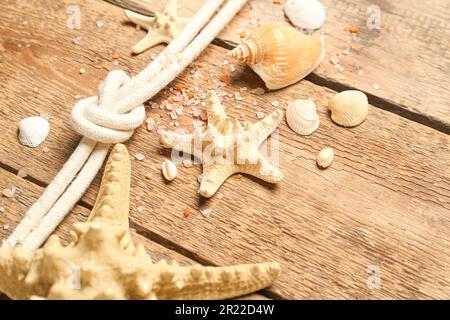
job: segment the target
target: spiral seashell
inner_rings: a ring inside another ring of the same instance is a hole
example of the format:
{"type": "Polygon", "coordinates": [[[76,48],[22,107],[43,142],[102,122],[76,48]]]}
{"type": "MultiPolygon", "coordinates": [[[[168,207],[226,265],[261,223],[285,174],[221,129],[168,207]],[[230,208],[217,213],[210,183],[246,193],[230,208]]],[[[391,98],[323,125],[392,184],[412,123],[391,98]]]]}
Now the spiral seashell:
{"type": "Polygon", "coordinates": [[[165,179],[169,181],[171,181],[175,179],[177,175],[177,168],[175,164],[172,161],[168,160],[164,160],[162,164],[162,173],[165,179]]]}
{"type": "Polygon", "coordinates": [[[323,24],[325,20],[325,10],[322,4],[317,0],[288,0],[284,7],[284,11],[286,15],[293,25],[300,28],[305,29],[312,30],[320,28],[323,24]]]}
{"type": "Polygon", "coordinates": [[[333,149],[329,148],[325,148],[318,153],[316,161],[317,161],[317,164],[319,167],[324,169],[330,166],[334,158],[334,153],[333,149]]]}
{"type": "Polygon", "coordinates": [[[331,111],[331,117],[333,121],[339,125],[346,127],[351,127],[356,126],[363,122],[367,116],[369,109],[367,96],[363,92],[356,90],[347,90],[349,91],[344,91],[337,94],[329,101],[328,109],[331,111]]]}
{"type": "Polygon", "coordinates": [[[250,66],[264,81],[268,89],[273,90],[279,89],[290,85],[299,81],[314,70],[320,63],[325,56],[324,41],[323,36],[307,36],[292,27],[271,23],[263,26],[255,31],[253,35],[247,40],[237,47],[229,52],[228,55],[250,66]]]}
{"type": "Polygon", "coordinates": [[[320,122],[319,117],[316,111],[316,107],[313,101],[307,100],[296,100],[289,104],[286,111],[286,119],[289,126],[292,130],[300,135],[309,135],[313,133],[319,126],[320,122]]]}
{"type": "Polygon", "coordinates": [[[20,141],[23,145],[35,148],[43,142],[47,137],[49,133],[50,127],[49,123],[45,118],[38,116],[34,116],[32,117],[26,118],[20,121],[19,126],[19,137],[18,135],[20,141]]]}

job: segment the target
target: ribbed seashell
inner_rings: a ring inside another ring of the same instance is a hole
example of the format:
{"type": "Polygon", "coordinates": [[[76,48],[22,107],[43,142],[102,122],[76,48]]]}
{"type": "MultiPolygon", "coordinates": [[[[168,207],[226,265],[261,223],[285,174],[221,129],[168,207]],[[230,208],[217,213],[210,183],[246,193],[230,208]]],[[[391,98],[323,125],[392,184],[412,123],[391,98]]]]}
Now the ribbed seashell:
{"type": "Polygon", "coordinates": [[[162,173],[165,179],[169,181],[171,181],[175,179],[177,175],[177,168],[175,164],[172,161],[168,160],[164,160],[162,164],[162,173]]]}
{"type": "Polygon", "coordinates": [[[288,86],[299,81],[314,70],[320,63],[325,56],[324,41],[323,36],[309,36],[300,32],[292,27],[271,23],[263,26],[255,31],[253,35],[247,40],[237,47],[229,52],[228,55],[250,66],[264,81],[268,89],[275,90],[288,86]]]}
{"type": "Polygon", "coordinates": [[[106,165],[97,199],[91,213],[86,222],[75,223],[71,231],[73,242],[67,246],[63,246],[58,236],[52,235],[41,249],[34,250],[23,245],[12,248],[0,247],[0,291],[14,299],[51,299],[73,300],[108,299],[115,300],[134,299],[143,300],[160,299],[193,300],[204,299],[211,300],[238,297],[260,290],[271,285],[280,273],[279,263],[271,262],[221,267],[213,267],[196,265],[180,267],[176,261],[169,264],[163,260],[153,262],[142,244],[134,245],[129,226],[129,204],[131,169],[131,163],[129,153],[124,145],[118,144],[113,149],[106,165]]]}
{"type": "Polygon", "coordinates": [[[369,109],[367,96],[363,92],[356,90],[347,90],[349,91],[344,91],[337,94],[329,101],[328,109],[331,111],[331,117],[333,121],[339,125],[346,127],[351,127],[356,126],[363,122],[367,116],[369,109]]]}
{"type": "Polygon", "coordinates": [[[329,148],[325,148],[318,153],[316,161],[317,161],[317,165],[321,168],[326,168],[330,166],[334,158],[334,153],[333,149],[329,148]]]}
{"type": "Polygon", "coordinates": [[[294,26],[304,29],[313,30],[321,27],[325,20],[325,10],[322,4],[317,0],[288,0],[284,7],[284,12],[294,26]]]}
{"type": "Polygon", "coordinates": [[[288,105],[286,112],[286,119],[289,126],[292,130],[300,135],[309,135],[313,133],[319,126],[320,122],[319,117],[316,111],[316,107],[313,101],[307,100],[296,100],[288,105]]]}
{"type": "Polygon", "coordinates": [[[34,116],[32,117],[26,118],[20,121],[19,126],[19,139],[22,144],[26,146],[32,147],[36,147],[42,143],[47,137],[49,133],[50,127],[49,123],[45,118],[38,116],[34,116]]]}

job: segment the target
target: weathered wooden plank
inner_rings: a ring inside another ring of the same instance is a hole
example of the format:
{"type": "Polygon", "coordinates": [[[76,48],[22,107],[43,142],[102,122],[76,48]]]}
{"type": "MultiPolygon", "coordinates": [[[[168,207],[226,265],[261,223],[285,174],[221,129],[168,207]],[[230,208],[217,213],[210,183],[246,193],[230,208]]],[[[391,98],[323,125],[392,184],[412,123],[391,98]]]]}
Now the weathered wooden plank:
{"type": "MultiPolygon", "coordinates": [[[[448,14],[449,1],[432,0],[411,2],[406,0],[392,2],[347,0],[342,1],[322,0],[327,10],[327,17],[324,26],[318,32],[322,31],[326,39],[327,54],[325,60],[309,79],[318,84],[323,84],[339,90],[348,87],[355,87],[373,96],[377,106],[396,113],[413,120],[433,127],[446,133],[450,133],[450,107],[448,103],[450,96],[448,92],[450,68],[450,48],[447,40],[450,36],[450,28],[448,14]],[[378,5],[381,11],[382,30],[369,30],[365,23],[369,17],[367,11],[370,5],[378,5]],[[341,72],[329,61],[333,55],[339,55],[339,64],[345,69],[341,72]],[[360,31],[355,39],[347,30],[348,26],[357,25],[360,31]]],[[[224,40],[233,46],[241,42],[242,31],[250,34],[258,25],[275,21],[288,24],[282,9],[285,1],[250,0],[228,27],[219,35],[219,39],[224,40]]],[[[148,0],[142,2],[135,0],[107,0],[113,3],[142,12],[159,11],[164,5],[162,1],[148,0]]],[[[195,10],[199,8],[204,1],[200,0],[180,0],[180,7],[195,10]]]]}
{"type": "MultiPolygon", "coordinates": [[[[273,108],[269,102],[276,100],[282,105],[295,98],[311,98],[316,101],[322,122],[318,131],[310,137],[302,138],[295,135],[283,123],[280,129],[280,163],[286,178],[279,186],[271,187],[246,177],[232,177],[220,191],[221,195],[208,201],[198,200],[196,178],[201,168],[180,168],[180,176],[169,185],[160,177],[159,164],[169,154],[160,148],[156,133],[140,128],[128,144],[131,153],[142,152],[148,157],[142,162],[133,161],[132,221],[151,236],[166,240],[199,262],[219,264],[253,262],[273,259],[282,262],[284,273],[269,293],[287,298],[338,297],[365,298],[401,298],[446,297],[449,291],[448,264],[449,199],[448,136],[372,107],[365,124],[353,129],[343,129],[332,124],[327,115],[326,103],[334,92],[304,81],[288,89],[256,97],[244,91],[245,100],[239,102],[241,109],[232,108],[236,102],[228,103],[228,113],[256,122],[255,111],[270,112],[273,108]],[[330,169],[322,171],[315,168],[314,157],[319,149],[329,144],[336,150],[336,161],[330,169]],[[382,290],[369,290],[366,286],[367,268],[372,265],[379,267],[382,275],[382,290]],[[212,206],[214,212],[207,220],[198,214],[198,209],[212,206]],[[184,207],[190,207],[195,213],[187,219],[181,218],[184,207]],[[147,210],[139,214],[136,208],[142,204],[147,210]],[[150,179],[142,178],[149,173],[154,176],[150,179]]],[[[56,28],[64,21],[64,8],[55,10],[50,28],[34,28],[32,34],[11,27],[21,24],[16,12],[0,13],[1,35],[6,41],[2,73],[7,80],[0,92],[0,105],[3,109],[1,126],[5,132],[0,148],[0,159],[4,165],[16,169],[25,167],[34,179],[48,183],[60,168],[79,139],[70,128],[67,117],[72,104],[71,97],[78,93],[94,93],[93,88],[112,66],[109,52],[105,47],[117,45],[125,69],[134,73],[141,69],[148,56],[128,57],[126,53],[133,43],[134,29],[118,28],[111,22],[119,19],[122,11],[99,2],[97,8],[89,5],[86,29],[74,32],[56,28]],[[23,147],[17,142],[14,124],[24,117],[39,112],[51,114],[52,133],[45,144],[34,150],[23,147]],[[96,10],[108,12],[102,17],[107,23],[107,29],[99,29],[108,36],[99,40],[93,34],[99,30],[95,28],[96,10]],[[73,46],[69,41],[82,32],[82,46],[73,46]],[[32,42],[31,49],[18,50],[17,41],[32,42]],[[82,67],[89,71],[82,76],[77,76],[77,70],[82,67]],[[47,59],[53,59],[55,65],[46,67],[47,59]],[[34,83],[39,83],[38,93],[32,91],[34,83]],[[43,153],[43,147],[48,147],[51,152],[43,153]]],[[[195,83],[201,91],[215,84],[211,81],[230,68],[222,65],[226,51],[211,47],[192,68],[204,76],[194,79],[190,69],[182,75],[179,82],[191,85],[195,83]]],[[[244,86],[253,87],[262,85],[250,72],[238,68],[230,86],[218,90],[232,93],[244,86]]],[[[91,204],[98,187],[97,179],[83,201],[91,204]]],[[[191,117],[187,114],[179,119],[181,127],[190,127],[191,117]]],[[[148,111],[149,117],[161,112],[164,125],[170,122],[164,112],[152,109],[148,111]]],[[[21,2],[20,12],[36,10],[21,2]]],[[[167,92],[160,95],[156,102],[167,96],[167,92]]]]}
{"type": "MultiPolygon", "coordinates": [[[[13,187],[17,189],[15,198],[0,197],[0,206],[2,209],[0,213],[0,240],[8,236],[15,225],[19,222],[22,215],[26,210],[37,198],[42,192],[42,188],[13,174],[0,168],[0,190],[13,187]]],[[[191,265],[196,263],[194,261],[176,252],[158,244],[140,235],[133,231],[132,233],[133,241],[137,244],[142,243],[154,262],[164,259],[169,262],[176,261],[181,265],[191,265]]],[[[61,238],[63,244],[67,245],[71,240],[69,235],[69,231],[74,223],[87,220],[86,219],[89,214],[89,210],[81,206],[77,206],[72,210],[72,214],[68,216],[58,228],[55,233],[61,238]]],[[[251,294],[240,298],[243,299],[268,299],[260,294],[251,294]]],[[[3,298],[0,292],[0,300],[3,298]]]]}

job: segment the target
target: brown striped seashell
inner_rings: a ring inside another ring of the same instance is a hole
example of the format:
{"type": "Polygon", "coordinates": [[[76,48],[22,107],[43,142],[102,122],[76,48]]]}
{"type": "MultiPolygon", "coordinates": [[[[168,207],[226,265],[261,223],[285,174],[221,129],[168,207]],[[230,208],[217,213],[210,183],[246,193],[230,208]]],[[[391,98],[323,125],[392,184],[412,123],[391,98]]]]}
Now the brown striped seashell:
{"type": "Polygon", "coordinates": [[[68,246],[63,246],[58,236],[52,235],[42,249],[29,251],[20,246],[12,248],[0,248],[0,291],[13,299],[86,300],[90,299],[111,300],[137,299],[142,300],[160,299],[167,300],[229,299],[258,291],[271,285],[280,274],[280,264],[273,262],[217,267],[195,265],[189,266],[180,266],[175,262],[168,264],[165,260],[153,261],[142,244],[134,245],[129,226],[129,215],[131,166],[130,157],[125,146],[118,143],[113,149],[106,165],[97,199],[91,213],[86,222],[76,223],[70,233],[73,240],[68,246]]]}
{"type": "Polygon", "coordinates": [[[325,56],[324,41],[323,36],[307,36],[292,27],[271,23],[263,26],[255,31],[253,35],[247,40],[237,47],[229,52],[228,55],[250,66],[264,81],[268,89],[273,90],[279,89],[295,83],[299,81],[314,70],[320,63],[325,56]]]}
{"type": "Polygon", "coordinates": [[[329,101],[328,109],[331,111],[331,117],[333,121],[339,125],[346,127],[351,127],[356,126],[360,124],[364,121],[368,114],[369,108],[367,96],[363,92],[356,90],[347,90],[349,91],[344,91],[337,94],[329,101]]]}

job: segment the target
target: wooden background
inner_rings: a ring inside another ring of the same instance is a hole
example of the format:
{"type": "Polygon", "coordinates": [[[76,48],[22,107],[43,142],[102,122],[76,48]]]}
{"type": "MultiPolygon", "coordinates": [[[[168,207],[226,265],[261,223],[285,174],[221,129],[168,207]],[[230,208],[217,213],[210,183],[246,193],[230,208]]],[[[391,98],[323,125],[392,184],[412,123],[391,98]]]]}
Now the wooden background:
{"type": "MultiPolygon", "coordinates": [[[[316,102],[321,121],[319,129],[308,138],[295,135],[284,122],[279,127],[280,165],[286,178],[275,187],[243,175],[232,176],[211,200],[200,199],[197,192],[200,167],[179,168],[179,177],[167,184],[160,174],[160,163],[171,155],[160,147],[156,131],[139,128],[127,144],[131,154],[143,153],[147,158],[132,163],[131,225],[136,230],[136,237],[155,258],[176,259],[185,264],[196,262],[206,265],[223,265],[277,260],[282,266],[282,274],[273,286],[248,298],[311,299],[315,298],[390,299],[450,298],[450,111],[449,100],[450,49],[449,1],[322,0],[328,12],[326,22],[320,31],[325,35],[327,54],[320,67],[303,81],[284,89],[260,95],[243,92],[245,100],[226,102],[227,113],[242,120],[257,121],[256,112],[269,113],[275,109],[270,102],[278,101],[283,109],[292,99],[307,98],[316,102]],[[327,112],[327,102],[336,92],[355,87],[369,95],[370,111],[367,120],[357,128],[345,129],[332,123],[327,112]],[[319,170],[315,163],[316,152],[329,145],[335,150],[335,162],[326,170],[319,170]],[[378,4],[382,12],[382,29],[369,31],[365,24],[369,4],[378,4]],[[369,267],[379,268],[382,287],[368,289],[369,267]],[[339,73],[329,59],[336,53],[345,70],[339,73]],[[360,31],[355,41],[346,29],[356,24],[360,31]],[[211,207],[211,215],[205,219],[199,212],[211,207]],[[183,218],[183,208],[191,208],[191,216],[183,218]]],[[[126,21],[122,6],[148,14],[162,9],[164,1],[149,0],[71,1],[2,0],[0,5],[0,189],[16,187],[18,191],[15,198],[0,197],[0,237],[7,237],[22,216],[60,169],[81,138],[70,128],[69,114],[77,95],[95,95],[99,83],[110,70],[120,68],[134,76],[164,47],[160,46],[134,57],[130,49],[145,33],[126,21]],[[47,141],[34,150],[23,146],[17,140],[17,124],[23,118],[39,114],[50,115],[51,132],[47,141]],[[72,31],[66,27],[67,5],[80,4],[82,29],[72,31]],[[118,67],[113,62],[114,52],[120,55],[118,67]],[[71,41],[79,35],[82,39],[78,46],[71,41]],[[95,25],[99,19],[106,23],[101,29],[95,25]],[[17,175],[19,170],[28,174],[23,179],[17,175]],[[84,68],[87,72],[80,76],[79,69],[84,68]]],[[[243,87],[256,88],[264,85],[251,70],[237,63],[229,85],[217,87],[217,80],[230,71],[225,63],[227,50],[240,42],[240,34],[268,21],[287,23],[281,5],[269,0],[252,0],[216,40],[169,88],[182,84],[196,87],[199,93],[211,88],[232,94],[243,87]]],[[[56,233],[66,237],[73,221],[84,220],[93,204],[99,185],[99,176],[56,233]]],[[[181,14],[192,15],[203,0],[180,0],[181,14]]],[[[161,124],[169,127],[170,119],[163,110],[148,108],[147,117],[161,116],[161,124]]],[[[184,115],[177,120],[183,128],[192,129],[192,116],[184,115]]],[[[166,88],[152,101],[159,102],[172,94],[166,88]]]]}

